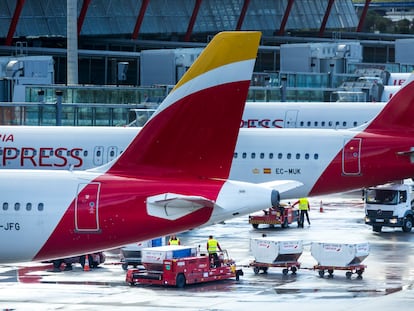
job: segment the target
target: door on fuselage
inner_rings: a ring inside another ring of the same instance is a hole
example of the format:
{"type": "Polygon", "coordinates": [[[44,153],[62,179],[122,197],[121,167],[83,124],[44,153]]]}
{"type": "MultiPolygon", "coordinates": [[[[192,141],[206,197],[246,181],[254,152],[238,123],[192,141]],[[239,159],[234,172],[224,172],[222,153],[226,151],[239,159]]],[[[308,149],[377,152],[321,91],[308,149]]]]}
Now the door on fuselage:
{"type": "Polygon", "coordinates": [[[79,232],[97,232],[100,230],[99,221],[99,203],[100,183],[94,182],[87,184],[82,183],[78,185],[75,207],[75,230],[79,232]]]}
{"type": "Polygon", "coordinates": [[[296,128],[297,118],[298,114],[298,110],[287,110],[285,114],[285,122],[284,127],[287,128],[296,128]]]}
{"type": "Polygon", "coordinates": [[[342,171],[344,175],[359,175],[361,172],[361,166],[360,162],[361,152],[361,148],[362,138],[354,138],[349,141],[345,141],[342,154],[342,171]]]}

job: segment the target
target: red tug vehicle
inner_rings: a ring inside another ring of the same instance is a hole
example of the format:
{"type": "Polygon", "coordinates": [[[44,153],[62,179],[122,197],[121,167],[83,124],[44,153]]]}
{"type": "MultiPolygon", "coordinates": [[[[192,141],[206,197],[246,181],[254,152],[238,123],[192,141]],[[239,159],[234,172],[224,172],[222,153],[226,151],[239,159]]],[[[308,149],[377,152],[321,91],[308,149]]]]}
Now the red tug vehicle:
{"type": "Polygon", "coordinates": [[[146,284],[169,286],[174,286],[181,288],[189,284],[202,283],[233,278],[239,281],[239,276],[243,275],[243,270],[237,269],[233,260],[229,259],[226,251],[218,252],[219,260],[216,262],[207,254],[197,252],[197,249],[179,245],[170,245],[168,246],[154,247],[142,250],[142,263],[145,269],[144,270],[136,269],[128,269],[126,276],[126,282],[131,285],[146,284]]]}
{"type": "Polygon", "coordinates": [[[299,222],[299,211],[293,208],[289,205],[284,204],[283,206],[282,204],[277,207],[273,207],[263,211],[263,214],[259,215],[249,215],[249,223],[252,224],[253,228],[257,229],[260,224],[266,224],[271,226],[276,225],[281,225],[282,228],[287,228],[291,223],[295,222],[299,222]]]}

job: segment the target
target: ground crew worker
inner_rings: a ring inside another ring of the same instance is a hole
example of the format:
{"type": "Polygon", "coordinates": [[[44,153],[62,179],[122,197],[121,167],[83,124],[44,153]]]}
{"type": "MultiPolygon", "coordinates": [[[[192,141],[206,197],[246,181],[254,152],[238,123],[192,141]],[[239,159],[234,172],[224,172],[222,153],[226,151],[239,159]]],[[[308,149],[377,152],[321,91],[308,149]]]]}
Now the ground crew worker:
{"type": "Polygon", "coordinates": [[[180,245],[180,241],[178,237],[175,236],[177,235],[171,235],[169,241],[168,240],[168,245],[180,245]]]}
{"type": "Polygon", "coordinates": [[[299,227],[302,227],[303,229],[304,223],[304,217],[306,216],[307,221],[310,226],[310,222],[308,212],[310,210],[310,206],[309,202],[307,198],[301,198],[291,206],[293,207],[298,204],[299,204],[300,217],[299,220],[299,227]]]}
{"type": "Polygon", "coordinates": [[[219,265],[219,259],[217,253],[217,249],[221,251],[222,251],[221,247],[216,239],[215,240],[211,234],[207,242],[207,250],[209,254],[210,262],[212,258],[213,260],[213,266],[216,267],[219,265]]]}

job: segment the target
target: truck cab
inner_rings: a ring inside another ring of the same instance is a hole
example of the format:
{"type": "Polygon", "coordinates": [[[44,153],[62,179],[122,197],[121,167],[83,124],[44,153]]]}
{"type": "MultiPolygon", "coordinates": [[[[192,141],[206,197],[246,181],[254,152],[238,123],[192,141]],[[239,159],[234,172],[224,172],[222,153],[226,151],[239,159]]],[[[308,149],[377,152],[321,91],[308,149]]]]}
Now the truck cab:
{"type": "Polygon", "coordinates": [[[410,232],[412,229],[414,218],[413,187],[414,183],[410,180],[406,180],[401,183],[393,183],[365,189],[364,193],[365,223],[372,226],[374,232],[381,232],[382,227],[401,227],[404,232],[410,232]]]}

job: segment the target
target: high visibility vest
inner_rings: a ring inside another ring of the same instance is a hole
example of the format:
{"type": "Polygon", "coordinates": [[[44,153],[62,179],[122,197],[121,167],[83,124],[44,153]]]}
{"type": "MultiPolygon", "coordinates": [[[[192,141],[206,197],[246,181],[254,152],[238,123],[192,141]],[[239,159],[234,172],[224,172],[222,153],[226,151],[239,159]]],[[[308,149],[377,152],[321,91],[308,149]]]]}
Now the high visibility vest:
{"type": "Polygon", "coordinates": [[[208,245],[208,252],[211,253],[216,253],[217,251],[217,249],[218,241],[214,239],[209,239],[207,243],[208,245]]]}
{"type": "Polygon", "coordinates": [[[308,210],[308,200],[305,198],[300,198],[299,201],[299,210],[308,210]]]}
{"type": "Polygon", "coordinates": [[[169,245],[179,245],[179,239],[177,238],[175,239],[170,239],[169,241],[169,245]]]}

